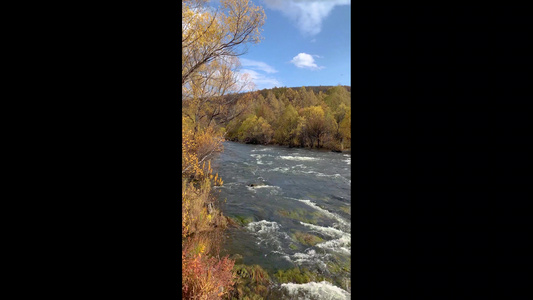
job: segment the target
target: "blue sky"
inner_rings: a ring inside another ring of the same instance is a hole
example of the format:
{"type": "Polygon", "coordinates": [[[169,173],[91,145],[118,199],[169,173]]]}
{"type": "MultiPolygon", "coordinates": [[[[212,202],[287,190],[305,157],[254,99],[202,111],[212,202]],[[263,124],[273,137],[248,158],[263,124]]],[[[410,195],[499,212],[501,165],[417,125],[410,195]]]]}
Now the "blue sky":
{"type": "Polygon", "coordinates": [[[252,0],[255,5],[262,6],[266,15],[266,20],[262,34],[264,38],[261,42],[250,46],[247,53],[240,56],[241,66],[240,73],[248,73],[254,82],[256,89],[279,87],[291,87],[327,85],[350,85],[350,0],[252,0]]]}

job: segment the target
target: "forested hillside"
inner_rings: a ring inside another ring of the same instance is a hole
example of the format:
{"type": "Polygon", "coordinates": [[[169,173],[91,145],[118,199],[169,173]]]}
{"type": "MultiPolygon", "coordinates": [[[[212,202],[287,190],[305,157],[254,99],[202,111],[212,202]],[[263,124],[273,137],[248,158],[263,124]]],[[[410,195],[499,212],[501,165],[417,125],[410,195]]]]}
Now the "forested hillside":
{"type": "Polygon", "coordinates": [[[325,87],[318,87],[285,88],[276,88],[241,94],[239,101],[231,102],[226,113],[219,115],[224,117],[214,118],[220,126],[224,128],[228,140],[257,144],[276,144],[297,147],[325,148],[339,151],[349,149],[351,138],[351,114],[350,87],[343,86],[325,87]],[[233,116],[228,119],[228,114],[233,116]]]}

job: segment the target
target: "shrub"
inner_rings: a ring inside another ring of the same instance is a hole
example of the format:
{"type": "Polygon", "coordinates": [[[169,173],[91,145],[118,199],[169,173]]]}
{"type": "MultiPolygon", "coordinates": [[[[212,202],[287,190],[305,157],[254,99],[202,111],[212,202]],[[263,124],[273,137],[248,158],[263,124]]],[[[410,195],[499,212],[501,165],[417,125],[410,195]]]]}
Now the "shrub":
{"type": "Polygon", "coordinates": [[[227,295],[232,291],[234,282],[234,276],[232,272],[234,261],[225,257],[221,259],[214,257],[210,257],[202,255],[203,249],[200,249],[200,253],[196,254],[190,249],[184,249],[182,253],[182,295],[183,299],[219,299],[225,295],[227,295]]]}
{"type": "Polygon", "coordinates": [[[221,140],[211,128],[194,130],[183,127],[182,134],[183,139],[182,148],[182,270],[182,299],[219,299],[231,292],[235,277],[232,272],[234,261],[226,257],[220,259],[218,255],[220,244],[220,234],[218,230],[224,228],[228,222],[214,206],[214,201],[212,193],[212,185],[221,185],[222,181],[217,174],[213,174],[210,163],[211,154],[221,150],[221,140]]]}

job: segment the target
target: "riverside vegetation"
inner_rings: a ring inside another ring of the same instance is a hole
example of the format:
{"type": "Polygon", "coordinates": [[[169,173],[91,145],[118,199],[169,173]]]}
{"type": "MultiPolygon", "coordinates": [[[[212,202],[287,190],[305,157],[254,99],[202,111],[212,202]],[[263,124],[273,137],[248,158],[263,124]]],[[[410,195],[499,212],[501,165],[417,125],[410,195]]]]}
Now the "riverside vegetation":
{"type": "Polygon", "coordinates": [[[227,224],[226,218],[219,211],[212,189],[213,185],[222,185],[222,180],[211,170],[211,161],[214,155],[222,149],[223,133],[212,121],[215,114],[221,119],[224,112],[228,119],[232,119],[226,107],[235,99],[222,97],[227,93],[237,93],[244,87],[238,83],[246,82],[246,78],[240,78],[234,70],[238,65],[237,56],[245,52],[245,44],[260,42],[259,28],[263,25],[265,17],[261,7],[257,7],[247,0],[221,0],[216,11],[208,6],[206,0],[182,0],[182,9],[182,168],[182,299],[218,299],[230,297],[238,277],[234,270],[234,260],[219,255],[220,247],[221,231],[227,224]]]}
{"type": "Polygon", "coordinates": [[[241,102],[248,101],[247,109],[241,111],[241,113],[226,124],[225,131],[229,140],[255,144],[272,144],[316,148],[324,148],[339,151],[349,149],[351,140],[351,102],[350,87],[342,86],[322,87],[276,88],[247,93],[241,96],[241,102]]]}

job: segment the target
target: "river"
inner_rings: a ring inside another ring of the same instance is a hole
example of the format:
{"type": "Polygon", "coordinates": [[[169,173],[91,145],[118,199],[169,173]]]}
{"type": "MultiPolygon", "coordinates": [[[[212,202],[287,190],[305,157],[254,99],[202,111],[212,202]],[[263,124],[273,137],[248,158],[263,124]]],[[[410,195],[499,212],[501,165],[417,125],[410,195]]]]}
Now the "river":
{"type": "Polygon", "coordinates": [[[350,236],[351,214],[350,206],[351,200],[351,155],[326,151],[278,146],[250,145],[224,141],[224,151],[213,162],[214,169],[224,181],[223,185],[216,188],[224,215],[242,220],[245,226],[238,228],[229,228],[226,232],[227,237],[222,247],[222,254],[242,255],[241,263],[249,265],[257,264],[264,268],[271,276],[279,270],[287,270],[295,267],[304,268],[328,278],[328,281],[311,282],[300,284],[292,283],[276,284],[277,296],[271,298],[294,299],[298,298],[313,299],[349,299],[351,290],[350,274],[351,244],[350,236]],[[312,235],[317,240],[303,240],[304,233],[312,235]]]}

